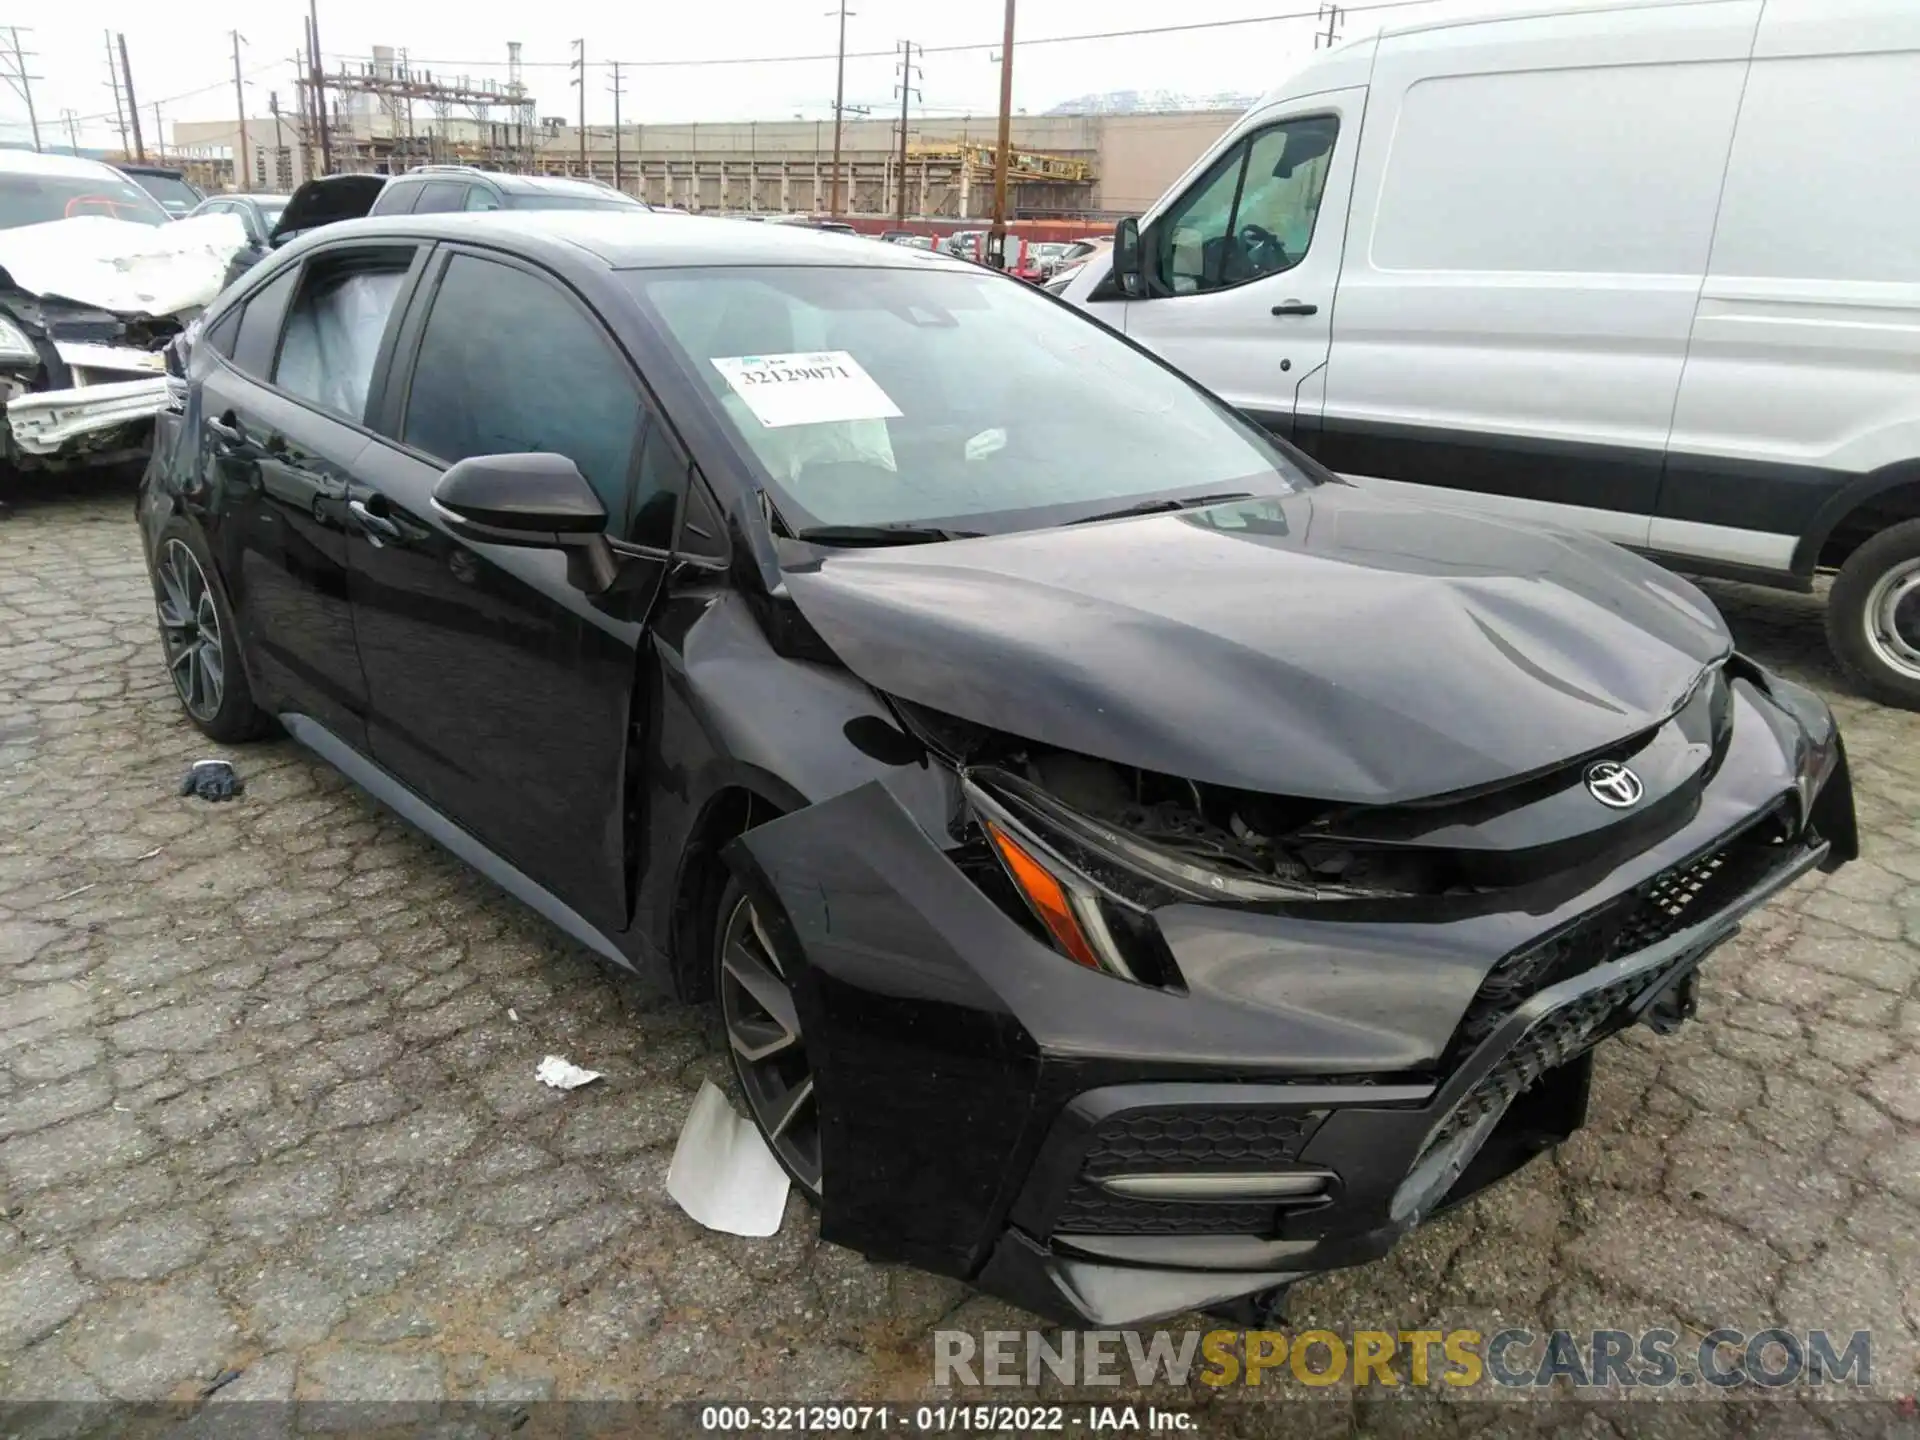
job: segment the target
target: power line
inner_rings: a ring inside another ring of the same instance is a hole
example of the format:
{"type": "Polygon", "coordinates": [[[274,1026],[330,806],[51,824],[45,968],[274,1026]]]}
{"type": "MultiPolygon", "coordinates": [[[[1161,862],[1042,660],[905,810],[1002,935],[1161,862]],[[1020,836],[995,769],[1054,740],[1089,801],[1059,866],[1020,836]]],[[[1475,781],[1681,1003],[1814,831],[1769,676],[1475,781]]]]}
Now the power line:
{"type": "MultiPolygon", "coordinates": [[[[1155,36],[1277,23],[1298,19],[1325,20],[1324,8],[1249,17],[1022,39],[1020,48],[1155,36]]],[[[814,54],[634,61],[621,60],[622,68],[687,68],[835,62],[842,58],[837,51],[814,54]]],[[[1396,10],[1434,4],[1439,0],[1364,0],[1360,3],[1339,6],[1341,19],[1360,13],[1396,10]]],[[[999,40],[916,48],[922,55],[999,50],[999,40]]],[[[497,60],[438,60],[419,62],[444,68],[499,69],[508,62],[497,60]]],[[[895,58],[899,51],[846,51],[846,60],[895,58]]],[[[574,68],[574,61],[522,60],[523,67],[574,68]]],[[[333,58],[347,60],[365,57],[339,54],[333,58]]]]}

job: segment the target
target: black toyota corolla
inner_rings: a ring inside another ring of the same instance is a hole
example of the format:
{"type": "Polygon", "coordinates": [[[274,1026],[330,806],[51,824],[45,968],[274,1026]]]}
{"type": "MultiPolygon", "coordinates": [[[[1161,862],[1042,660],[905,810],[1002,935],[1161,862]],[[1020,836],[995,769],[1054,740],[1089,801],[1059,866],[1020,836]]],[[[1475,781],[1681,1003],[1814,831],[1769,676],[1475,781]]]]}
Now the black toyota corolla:
{"type": "Polygon", "coordinates": [[[1380,499],[1341,483],[1117,335],[1020,283],[945,257],[780,228],[676,217],[503,213],[346,222],[291,244],[219,300],[173,355],[179,381],[140,500],[166,662],[193,723],[220,741],[283,729],[591,949],[720,1006],[743,1096],[831,1240],[962,1277],[1043,1313],[1111,1325],[1204,1305],[1257,1315],[1294,1277],[1379,1256],[1420,1219],[1498,1179],[1582,1124],[1595,1044],[1631,1024],[1670,1028],[1691,1014],[1698,966],[1773,891],[1856,853],[1850,781],[1833,717],[1817,696],[1737,655],[1713,607],[1690,585],[1604,542],[1380,499]]]}

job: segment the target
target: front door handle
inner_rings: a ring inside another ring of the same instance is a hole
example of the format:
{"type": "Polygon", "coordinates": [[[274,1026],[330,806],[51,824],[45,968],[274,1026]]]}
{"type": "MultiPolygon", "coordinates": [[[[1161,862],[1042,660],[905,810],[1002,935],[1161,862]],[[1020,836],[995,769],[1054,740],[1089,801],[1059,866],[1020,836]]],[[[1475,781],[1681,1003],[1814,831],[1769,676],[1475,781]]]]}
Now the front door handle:
{"type": "Polygon", "coordinates": [[[365,503],[358,499],[351,499],[347,508],[361,528],[376,545],[384,541],[397,540],[400,536],[399,527],[392,521],[371,511],[365,503]]]}
{"type": "Polygon", "coordinates": [[[1310,316],[1317,313],[1317,304],[1291,300],[1273,306],[1271,313],[1275,316],[1310,316]]]}

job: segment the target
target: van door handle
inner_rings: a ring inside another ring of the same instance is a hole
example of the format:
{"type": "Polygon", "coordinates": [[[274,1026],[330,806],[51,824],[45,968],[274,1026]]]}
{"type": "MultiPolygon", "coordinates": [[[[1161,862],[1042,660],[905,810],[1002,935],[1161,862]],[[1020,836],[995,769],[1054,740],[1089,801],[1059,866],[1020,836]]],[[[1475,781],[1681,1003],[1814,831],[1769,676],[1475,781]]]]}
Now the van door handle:
{"type": "Polygon", "coordinates": [[[1317,313],[1318,305],[1291,299],[1283,303],[1273,306],[1271,313],[1275,316],[1310,316],[1317,313]]]}

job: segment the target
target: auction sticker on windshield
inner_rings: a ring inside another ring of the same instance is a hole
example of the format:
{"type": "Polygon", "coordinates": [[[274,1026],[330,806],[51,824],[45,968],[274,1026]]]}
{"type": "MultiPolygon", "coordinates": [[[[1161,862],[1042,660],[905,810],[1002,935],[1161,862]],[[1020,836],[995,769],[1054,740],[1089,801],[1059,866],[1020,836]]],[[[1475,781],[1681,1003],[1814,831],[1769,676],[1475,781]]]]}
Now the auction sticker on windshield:
{"type": "Polygon", "coordinates": [[[714,358],[710,361],[763,426],[771,429],[799,425],[899,417],[902,412],[848,351],[714,358]]]}

